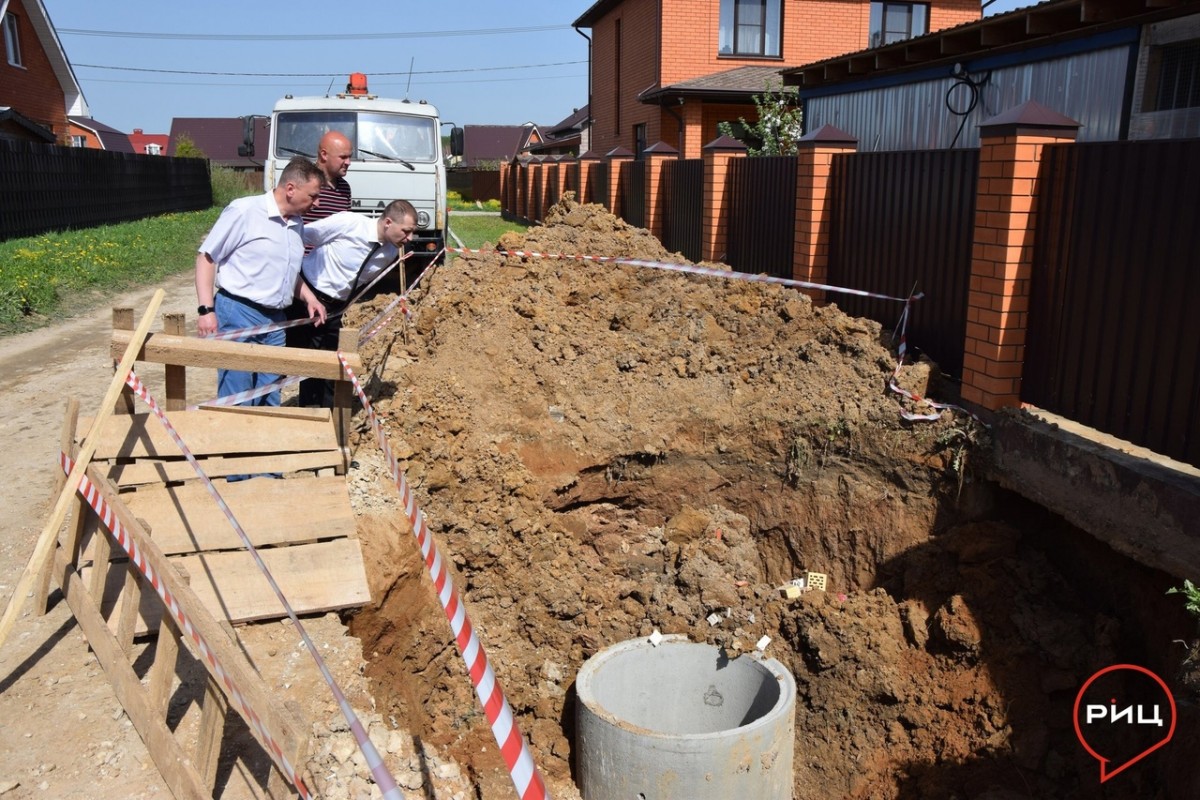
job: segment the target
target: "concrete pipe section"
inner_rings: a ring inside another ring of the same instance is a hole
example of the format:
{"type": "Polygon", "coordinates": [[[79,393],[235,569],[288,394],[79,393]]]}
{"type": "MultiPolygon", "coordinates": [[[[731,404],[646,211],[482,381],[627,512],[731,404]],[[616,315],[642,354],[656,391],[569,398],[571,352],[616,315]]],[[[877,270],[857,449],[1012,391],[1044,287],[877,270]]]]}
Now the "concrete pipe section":
{"type": "Polygon", "coordinates": [[[793,766],[795,683],[789,671],[778,661],[749,655],[730,660],[715,646],[689,642],[685,636],[666,636],[653,645],[649,639],[629,640],[604,649],[584,663],[577,677],[577,777],[583,800],[791,800],[793,793],[793,766]]]}

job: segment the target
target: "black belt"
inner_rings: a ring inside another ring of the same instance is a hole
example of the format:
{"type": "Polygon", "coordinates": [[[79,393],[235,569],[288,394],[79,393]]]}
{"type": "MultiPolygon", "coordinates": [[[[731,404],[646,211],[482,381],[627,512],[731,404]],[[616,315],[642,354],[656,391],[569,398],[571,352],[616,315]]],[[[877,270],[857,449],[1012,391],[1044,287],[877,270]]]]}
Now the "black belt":
{"type": "Polygon", "coordinates": [[[250,307],[265,315],[272,315],[281,313],[284,309],[270,307],[240,296],[235,295],[221,288],[217,293],[237,302],[250,307]]]}

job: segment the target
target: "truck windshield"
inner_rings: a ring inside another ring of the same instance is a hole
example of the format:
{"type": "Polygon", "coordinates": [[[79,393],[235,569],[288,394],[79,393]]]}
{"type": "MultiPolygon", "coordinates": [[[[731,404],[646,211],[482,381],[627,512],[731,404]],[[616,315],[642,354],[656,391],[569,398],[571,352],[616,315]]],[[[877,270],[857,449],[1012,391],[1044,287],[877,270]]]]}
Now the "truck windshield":
{"type": "Polygon", "coordinates": [[[374,112],[307,111],[303,112],[280,112],[276,124],[275,157],[287,160],[298,153],[310,154],[315,158],[320,140],[325,133],[335,130],[345,135],[354,146],[354,159],[364,161],[401,161],[433,163],[437,158],[437,138],[433,120],[429,118],[374,112]]]}

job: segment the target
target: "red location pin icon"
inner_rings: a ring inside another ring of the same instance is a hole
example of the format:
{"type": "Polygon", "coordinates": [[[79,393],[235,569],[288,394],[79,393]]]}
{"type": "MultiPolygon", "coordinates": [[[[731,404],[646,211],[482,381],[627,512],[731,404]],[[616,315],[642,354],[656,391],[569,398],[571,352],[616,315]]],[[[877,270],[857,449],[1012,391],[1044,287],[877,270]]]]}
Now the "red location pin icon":
{"type": "Polygon", "coordinates": [[[1074,724],[1077,737],[1086,751],[1100,762],[1100,782],[1104,783],[1164,746],[1172,739],[1176,726],[1176,708],[1174,698],[1165,682],[1147,668],[1131,664],[1119,664],[1102,669],[1090,677],[1077,694],[1074,707],[1074,724]]]}

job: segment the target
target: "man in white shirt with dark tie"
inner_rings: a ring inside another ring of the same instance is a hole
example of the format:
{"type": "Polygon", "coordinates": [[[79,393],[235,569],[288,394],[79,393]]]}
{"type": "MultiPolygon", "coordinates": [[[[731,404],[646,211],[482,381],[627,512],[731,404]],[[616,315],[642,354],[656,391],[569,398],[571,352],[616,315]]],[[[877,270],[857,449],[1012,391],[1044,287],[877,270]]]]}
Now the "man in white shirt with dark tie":
{"type": "MultiPolygon", "coordinates": [[[[415,208],[406,200],[395,200],[388,205],[377,220],[352,212],[340,212],[305,225],[303,231],[304,244],[313,248],[304,256],[301,272],[303,280],[326,309],[327,323],[319,327],[303,326],[289,331],[288,346],[335,350],[341,326],[341,314],[358,292],[397,259],[405,243],[413,236],[417,225],[415,208]]],[[[333,387],[331,380],[307,379],[300,383],[299,406],[332,407],[333,387]]]]}

